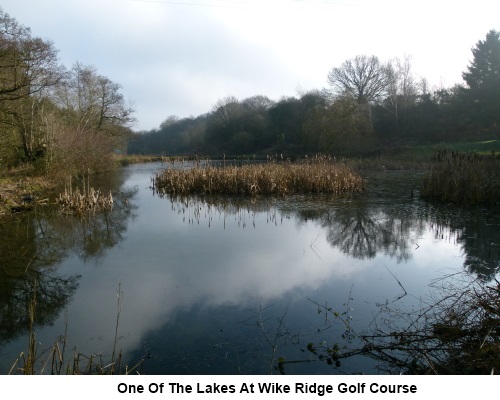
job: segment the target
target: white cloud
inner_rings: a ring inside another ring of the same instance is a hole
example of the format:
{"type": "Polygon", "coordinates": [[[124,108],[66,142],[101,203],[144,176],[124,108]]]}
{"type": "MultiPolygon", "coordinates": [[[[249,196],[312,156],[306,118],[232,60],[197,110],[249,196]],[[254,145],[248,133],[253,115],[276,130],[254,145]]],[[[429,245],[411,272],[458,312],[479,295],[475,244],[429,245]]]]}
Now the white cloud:
{"type": "Polygon", "coordinates": [[[411,55],[415,72],[437,86],[442,80],[447,86],[458,82],[471,57],[470,49],[492,29],[499,29],[497,17],[500,13],[500,4],[486,0],[478,0],[466,7],[456,2],[424,0],[418,3],[384,0],[375,3],[365,0],[351,1],[231,0],[156,1],[142,0],[74,0],[70,2],[61,0],[3,0],[2,8],[22,24],[31,27],[34,34],[53,41],[63,63],[69,67],[76,61],[96,66],[99,72],[122,85],[124,95],[136,105],[139,130],[157,127],[170,113],[183,117],[208,112],[217,99],[229,95],[243,98],[258,94],[266,95],[275,100],[284,95],[294,95],[298,86],[306,90],[325,87],[327,73],[333,67],[358,54],[374,54],[384,60],[405,54],[411,55]]]}

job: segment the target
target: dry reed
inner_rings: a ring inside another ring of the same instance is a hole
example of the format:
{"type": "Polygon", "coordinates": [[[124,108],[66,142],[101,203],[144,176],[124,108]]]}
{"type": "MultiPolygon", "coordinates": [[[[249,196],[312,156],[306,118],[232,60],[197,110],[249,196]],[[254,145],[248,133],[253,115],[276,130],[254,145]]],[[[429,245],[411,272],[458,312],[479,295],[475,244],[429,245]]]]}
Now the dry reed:
{"type": "Polygon", "coordinates": [[[154,188],[157,193],[175,195],[206,194],[251,195],[276,195],[281,196],[299,193],[320,193],[339,194],[351,192],[358,192],[364,190],[364,179],[344,164],[335,162],[325,158],[315,160],[317,161],[298,164],[286,162],[278,163],[273,162],[269,163],[219,167],[213,166],[209,162],[202,166],[197,163],[192,168],[184,169],[167,169],[153,179],[154,188]]]}
{"type": "Polygon", "coordinates": [[[423,179],[421,191],[423,197],[445,202],[466,205],[486,204],[493,205],[500,201],[500,155],[493,152],[489,155],[485,155],[474,153],[467,153],[449,152],[443,149],[433,159],[433,165],[428,175],[423,179]]]}
{"type": "Polygon", "coordinates": [[[104,194],[99,190],[91,187],[87,178],[87,183],[84,182],[82,192],[78,188],[73,191],[71,178],[70,176],[69,180],[69,184],[65,186],[64,192],[59,194],[59,196],[56,200],[56,202],[64,213],[81,215],[89,211],[94,212],[98,210],[111,210],[114,202],[111,191],[108,196],[104,194]]]}
{"type": "Polygon", "coordinates": [[[64,374],[69,375],[116,375],[141,374],[144,361],[144,357],[131,367],[123,363],[124,359],[122,351],[117,351],[119,317],[120,317],[123,293],[119,284],[117,296],[118,311],[116,320],[114,342],[110,361],[106,363],[102,355],[92,354],[88,356],[81,353],[74,348],[72,357],[67,360],[67,326],[64,334],[60,336],[54,344],[45,349],[40,348],[41,343],[37,341],[34,329],[37,304],[36,296],[38,283],[34,281],[33,286],[33,294],[28,306],[28,336],[29,336],[27,352],[21,352],[11,367],[8,373],[10,375],[18,374],[29,375],[43,374],[60,375],[64,374]]]}

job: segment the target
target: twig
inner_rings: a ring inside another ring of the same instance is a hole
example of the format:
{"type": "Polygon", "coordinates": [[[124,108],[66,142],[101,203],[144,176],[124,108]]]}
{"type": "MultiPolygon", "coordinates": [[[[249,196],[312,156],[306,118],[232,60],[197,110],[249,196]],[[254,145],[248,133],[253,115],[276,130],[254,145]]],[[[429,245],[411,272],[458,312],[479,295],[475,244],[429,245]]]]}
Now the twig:
{"type": "Polygon", "coordinates": [[[385,264],[384,265],[387,270],[397,282],[400,287],[401,287],[404,292],[405,293],[401,295],[395,299],[389,304],[391,304],[399,300],[407,295],[407,291],[406,290],[401,283],[396,277],[385,264]]]}
{"type": "Polygon", "coordinates": [[[37,249],[32,257],[28,263],[25,270],[25,274],[27,272],[33,260],[34,260],[38,253],[38,249],[37,249]]]}
{"type": "Polygon", "coordinates": [[[310,247],[311,249],[318,258],[321,262],[322,260],[322,259],[317,252],[316,249],[315,250],[317,240],[320,235],[319,233],[314,240],[310,243],[310,247]]]}
{"type": "Polygon", "coordinates": [[[112,365],[111,372],[112,374],[114,371],[114,361],[118,336],[118,331],[119,321],[121,310],[121,302],[122,296],[121,287],[121,283],[119,283],[117,294],[117,315],[115,327],[115,332],[113,349],[111,361],[110,365],[112,365]]]}
{"type": "Polygon", "coordinates": [[[281,335],[282,337],[282,327],[284,327],[284,320],[287,313],[286,308],[284,313],[279,320],[278,326],[273,338],[271,338],[264,328],[264,322],[262,319],[262,314],[263,308],[259,304],[259,310],[257,323],[263,334],[266,340],[272,348],[272,353],[270,363],[270,373],[272,374],[274,364],[275,360],[276,351],[278,346],[278,340],[281,335]]]}

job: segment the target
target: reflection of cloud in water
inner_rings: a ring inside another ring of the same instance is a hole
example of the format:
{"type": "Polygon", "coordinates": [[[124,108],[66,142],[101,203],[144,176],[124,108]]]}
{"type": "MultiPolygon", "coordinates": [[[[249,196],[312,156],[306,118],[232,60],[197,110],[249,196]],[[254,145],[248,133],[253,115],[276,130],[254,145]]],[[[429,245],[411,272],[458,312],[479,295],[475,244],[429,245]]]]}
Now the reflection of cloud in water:
{"type": "MultiPolygon", "coordinates": [[[[319,196],[278,199],[254,199],[250,201],[240,198],[187,199],[172,202],[164,198],[153,197],[147,188],[150,176],[148,170],[132,175],[127,184],[140,188],[134,196],[137,207],[133,223],[118,231],[120,239],[97,258],[87,258],[84,265],[77,256],[68,258],[60,271],[66,273],[81,273],[80,287],[68,311],[68,334],[83,353],[96,352],[111,353],[117,310],[116,292],[119,284],[124,294],[118,330],[124,338],[118,342],[125,352],[139,348],[142,338],[152,331],[160,329],[181,314],[203,306],[207,311],[228,305],[251,309],[262,300],[266,302],[308,294],[328,294],[332,287],[350,288],[353,284],[358,294],[384,301],[383,297],[395,297],[400,294],[400,289],[385,267],[391,270],[409,291],[418,293],[439,270],[447,267],[460,268],[464,259],[456,240],[464,229],[447,228],[453,225],[436,217],[434,210],[412,202],[372,202],[365,196],[347,203],[342,200],[319,196]]],[[[55,328],[61,333],[62,322],[55,328]]],[[[56,336],[51,332],[50,341],[56,336]]]]}
{"type": "MultiPolygon", "coordinates": [[[[124,293],[123,310],[120,322],[120,331],[131,335],[126,348],[134,348],[142,336],[149,331],[161,327],[177,314],[202,304],[208,307],[231,305],[253,307],[262,299],[277,299],[295,290],[312,292],[333,279],[346,279],[370,266],[360,263],[351,263],[347,257],[329,245],[321,234],[322,228],[316,223],[310,222],[302,224],[301,229],[297,230],[293,219],[284,219],[276,224],[267,222],[266,213],[256,215],[256,229],[251,225],[244,228],[233,219],[224,226],[223,220],[213,218],[211,228],[185,223],[177,230],[179,214],[172,212],[157,219],[157,224],[163,226],[164,232],[157,226],[150,232],[129,232],[129,239],[120,250],[112,251],[114,285],[120,282],[124,293]]],[[[108,331],[98,335],[110,337],[115,305],[111,299],[117,288],[112,287],[108,278],[108,265],[102,265],[101,270],[82,280],[78,303],[72,306],[74,314],[85,314],[75,329],[85,329],[89,326],[106,326],[108,331]],[[94,293],[109,293],[107,302],[95,297],[94,293]],[[96,311],[86,315],[84,310],[89,308],[96,311]]]]}
{"type": "Polygon", "coordinates": [[[415,267],[423,269],[426,268],[431,268],[435,269],[446,268],[451,263],[455,264],[457,260],[463,261],[463,257],[462,253],[454,240],[436,238],[435,232],[428,230],[419,235],[415,242],[419,246],[413,245],[413,257],[415,260],[415,267]]]}

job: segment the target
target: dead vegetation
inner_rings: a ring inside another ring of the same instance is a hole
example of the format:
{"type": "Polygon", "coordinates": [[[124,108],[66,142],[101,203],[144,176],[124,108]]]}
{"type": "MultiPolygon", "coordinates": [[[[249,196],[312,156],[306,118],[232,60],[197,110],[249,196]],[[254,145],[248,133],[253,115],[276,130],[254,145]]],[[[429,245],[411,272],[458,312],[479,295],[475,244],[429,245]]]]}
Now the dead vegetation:
{"type": "Polygon", "coordinates": [[[63,213],[81,215],[86,212],[91,212],[111,210],[114,202],[111,190],[107,196],[98,189],[91,187],[87,176],[87,181],[83,179],[83,186],[81,191],[77,188],[73,190],[71,177],[70,176],[68,183],[65,187],[64,192],[59,194],[59,197],[55,200],[63,213]]]}
{"type": "Polygon", "coordinates": [[[487,154],[450,152],[443,149],[434,157],[431,170],[423,180],[421,192],[423,197],[444,202],[468,206],[479,204],[494,205],[500,201],[500,154],[493,153],[487,154]]]}
{"type": "Polygon", "coordinates": [[[153,181],[155,191],[160,194],[180,195],[201,194],[219,194],[256,196],[261,195],[274,195],[281,196],[299,193],[319,193],[340,194],[352,192],[361,192],[364,188],[364,179],[344,164],[326,157],[317,157],[310,161],[302,163],[280,162],[269,161],[265,163],[236,166],[217,165],[207,162],[201,164],[197,162],[192,168],[170,168],[157,175],[153,181]]]}
{"type": "Polygon", "coordinates": [[[49,201],[49,197],[47,193],[53,189],[54,185],[48,180],[42,177],[19,176],[13,175],[12,176],[0,178],[0,218],[7,216],[14,212],[18,212],[32,209],[36,205],[46,205],[49,201]]]}
{"type": "Polygon", "coordinates": [[[379,368],[382,372],[396,374],[498,374],[500,370],[500,282],[496,280],[488,283],[465,273],[459,273],[433,282],[432,287],[433,291],[430,297],[422,300],[421,306],[411,311],[405,311],[398,308],[397,301],[381,305],[371,330],[366,333],[354,332],[350,321],[351,313],[338,314],[332,309],[317,303],[319,313],[325,315],[325,321],[335,318],[345,325],[351,345],[342,345],[340,341],[319,348],[312,344],[307,348],[321,359],[340,368],[341,360],[356,356],[367,356],[379,362],[379,368]]]}
{"type": "Polygon", "coordinates": [[[63,334],[51,345],[44,349],[36,339],[36,333],[34,329],[34,323],[38,305],[36,294],[37,283],[33,282],[34,290],[28,306],[28,347],[25,352],[21,352],[10,368],[9,375],[42,375],[46,374],[55,375],[118,375],[141,374],[144,358],[138,361],[135,365],[131,366],[124,363],[123,352],[117,348],[119,321],[123,296],[120,285],[117,292],[117,312],[113,346],[111,355],[107,357],[94,354],[86,355],[78,352],[76,348],[71,351],[67,349],[68,344],[67,331],[63,334]]]}

